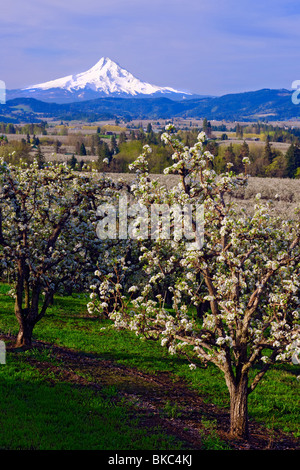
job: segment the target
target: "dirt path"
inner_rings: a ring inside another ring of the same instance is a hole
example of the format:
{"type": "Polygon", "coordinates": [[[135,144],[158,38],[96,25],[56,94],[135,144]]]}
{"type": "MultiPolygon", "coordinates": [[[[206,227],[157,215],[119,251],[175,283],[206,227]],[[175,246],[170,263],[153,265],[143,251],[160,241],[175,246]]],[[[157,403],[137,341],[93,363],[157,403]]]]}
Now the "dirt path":
{"type": "MultiPolygon", "coordinates": [[[[77,386],[88,387],[100,391],[105,387],[112,387],[115,392],[115,400],[125,399],[133,416],[139,418],[140,422],[147,427],[161,426],[169,433],[186,442],[187,447],[191,450],[203,449],[203,441],[212,431],[211,427],[203,426],[202,421],[214,423],[214,435],[216,435],[232,449],[247,450],[294,450],[299,449],[299,443],[279,431],[271,431],[256,423],[250,422],[250,438],[248,442],[232,440],[228,434],[229,424],[229,415],[227,410],[218,409],[215,405],[205,403],[197,393],[189,388],[181,379],[166,373],[160,373],[156,375],[144,373],[134,368],[127,367],[91,354],[85,354],[40,342],[35,342],[34,347],[40,349],[48,349],[59,365],[54,365],[53,361],[45,362],[29,356],[28,361],[48,377],[50,370],[54,375],[54,381],[61,380],[67,381],[77,386]]],[[[8,351],[15,351],[8,346],[8,351]]],[[[1,339],[9,340],[7,336],[1,339]]]]}

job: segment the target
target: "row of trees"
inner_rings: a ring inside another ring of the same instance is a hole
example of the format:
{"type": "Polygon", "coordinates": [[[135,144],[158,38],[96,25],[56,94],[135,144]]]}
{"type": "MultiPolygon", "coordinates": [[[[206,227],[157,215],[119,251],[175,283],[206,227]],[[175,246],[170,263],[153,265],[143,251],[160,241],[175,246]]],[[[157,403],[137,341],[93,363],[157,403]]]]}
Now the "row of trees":
{"type": "Polygon", "coordinates": [[[232,130],[236,132],[236,136],[239,138],[243,138],[247,134],[255,134],[259,137],[264,137],[269,138],[270,141],[274,142],[278,142],[300,144],[300,139],[299,141],[300,133],[300,129],[292,127],[290,128],[286,126],[285,127],[279,126],[275,126],[271,124],[267,124],[258,122],[247,125],[242,125],[238,123],[232,130]]]}
{"type": "Polygon", "coordinates": [[[31,135],[38,134],[47,135],[47,129],[48,125],[46,121],[42,121],[39,123],[34,123],[21,125],[17,125],[10,123],[6,123],[0,122],[0,132],[8,134],[22,134],[27,135],[27,134],[31,135]]]}

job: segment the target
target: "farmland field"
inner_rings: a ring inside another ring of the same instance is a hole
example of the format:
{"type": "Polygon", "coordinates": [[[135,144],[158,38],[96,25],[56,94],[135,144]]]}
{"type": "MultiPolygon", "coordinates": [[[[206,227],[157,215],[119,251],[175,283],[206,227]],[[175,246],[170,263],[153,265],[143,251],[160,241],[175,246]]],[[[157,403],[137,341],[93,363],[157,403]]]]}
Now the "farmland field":
{"type": "MultiPolygon", "coordinates": [[[[255,203],[255,196],[261,193],[261,199],[265,202],[272,200],[273,204],[273,212],[283,218],[295,217],[294,211],[300,205],[300,185],[299,180],[284,178],[269,178],[249,177],[248,184],[243,188],[239,188],[236,192],[232,194],[232,201],[238,205],[239,209],[244,208],[251,211],[255,203]]],[[[149,175],[150,178],[157,180],[162,185],[168,188],[171,188],[179,183],[179,177],[176,175],[163,175],[149,175]]],[[[119,181],[132,182],[135,177],[135,174],[125,173],[107,173],[107,176],[114,181],[119,181]]]]}

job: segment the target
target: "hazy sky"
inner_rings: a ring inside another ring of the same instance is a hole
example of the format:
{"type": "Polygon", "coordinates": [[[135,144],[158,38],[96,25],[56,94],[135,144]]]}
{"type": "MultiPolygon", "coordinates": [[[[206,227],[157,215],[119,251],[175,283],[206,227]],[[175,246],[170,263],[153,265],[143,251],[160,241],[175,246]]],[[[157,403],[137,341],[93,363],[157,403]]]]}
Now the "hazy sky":
{"type": "Polygon", "coordinates": [[[8,89],[19,88],[84,71],[91,67],[103,56],[111,58],[139,78],[156,85],[167,86],[196,93],[216,95],[267,88],[290,88],[293,80],[300,80],[300,0],[262,0],[256,3],[249,0],[136,0],[21,0],[6,1],[1,0],[0,35],[0,79],[5,81],[8,89]]]}

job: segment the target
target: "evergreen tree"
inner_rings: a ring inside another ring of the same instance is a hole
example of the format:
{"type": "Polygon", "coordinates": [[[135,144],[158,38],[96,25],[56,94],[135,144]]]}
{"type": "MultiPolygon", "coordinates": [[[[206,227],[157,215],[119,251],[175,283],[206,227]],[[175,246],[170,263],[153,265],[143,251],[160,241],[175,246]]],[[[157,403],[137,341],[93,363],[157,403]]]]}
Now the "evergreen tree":
{"type": "Polygon", "coordinates": [[[143,143],[147,142],[146,141],[146,135],[142,127],[141,126],[138,130],[137,139],[141,141],[143,143]]]}
{"type": "Polygon", "coordinates": [[[41,170],[44,166],[45,162],[45,158],[43,153],[42,152],[40,145],[38,145],[37,152],[35,157],[38,163],[38,166],[41,170]]]}
{"type": "Polygon", "coordinates": [[[69,163],[69,166],[73,169],[75,169],[78,162],[74,154],[73,154],[71,159],[69,163]]]}
{"type": "Polygon", "coordinates": [[[286,171],[287,177],[291,178],[295,178],[298,167],[300,167],[300,149],[299,145],[291,144],[286,154],[287,166],[286,171]]]}
{"type": "Polygon", "coordinates": [[[38,146],[40,145],[40,141],[39,138],[34,135],[33,134],[32,143],[33,145],[38,146]]]}
{"type": "Polygon", "coordinates": [[[99,145],[101,141],[100,136],[97,132],[96,134],[93,134],[91,138],[91,147],[94,148],[98,148],[99,145]]]}
{"type": "Polygon", "coordinates": [[[272,150],[270,143],[270,136],[268,135],[266,139],[266,142],[264,150],[264,157],[266,160],[268,165],[272,163],[275,156],[274,152],[272,150]]]}
{"type": "Polygon", "coordinates": [[[112,157],[112,152],[111,152],[107,143],[103,141],[101,141],[98,147],[98,162],[102,164],[103,160],[103,159],[107,159],[110,161],[112,157]]]}
{"type": "Polygon", "coordinates": [[[153,131],[151,123],[148,123],[146,133],[147,131],[147,134],[151,133],[153,131]]]}
{"type": "Polygon", "coordinates": [[[111,148],[112,154],[116,154],[119,153],[119,149],[118,149],[116,137],[114,134],[111,139],[111,148]]]}
{"type": "Polygon", "coordinates": [[[248,145],[246,141],[244,141],[240,148],[239,154],[237,155],[235,159],[235,163],[234,168],[235,172],[239,173],[243,171],[245,166],[243,162],[244,157],[245,158],[249,158],[250,154],[249,146],[248,145]]]}
{"type": "Polygon", "coordinates": [[[86,149],[84,144],[83,141],[80,147],[79,154],[80,156],[84,156],[87,155],[86,149]]]}
{"type": "Polygon", "coordinates": [[[61,145],[62,145],[60,141],[58,140],[56,140],[54,144],[54,152],[57,154],[59,154],[61,145]]]}
{"type": "Polygon", "coordinates": [[[125,132],[121,132],[119,136],[119,140],[118,141],[119,145],[120,145],[125,142],[126,142],[126,136],[125,132]]]}
{"type": "Polygon", "coordinates": [[[146,140],[146,142],[148,145],[155,144],[157,143],[157,139],[152,127],[153,126],[149,123],[147,127],[146,140]]]}
{"type": "Polygon", "coordinates": [[[132,129],[130,132],[130,139],[132,140],[136,140],[136,136],[134,131],[132,129]]]}
{"type": "Polygon", "coordinates": [[[207,136],[210,137],[212,133],[212,129],[211,124],[209,121],[207,124],[207,136]]]}
{"type": "Polygon", "coordinates": [[[236,127],[236,137],[242,139],[243,137],[243,130],[242,126],[238,123],[236,127]]]}
{"type": "Polygon", "coordinates": [[[227,148],[226,148],[224,156],[226,163],[230,163],[234,164],[235,162],[235,154],[234,149],[232,144],[231,142],[227,148]]]}
{"type": "Polygon", "coordinates": [[[209,138],[211,135],[212,128],[211,127],[211,123],[206,119],[208,118],[204,118],[202,126],[202,130],[203,130],[209,138]]]}

